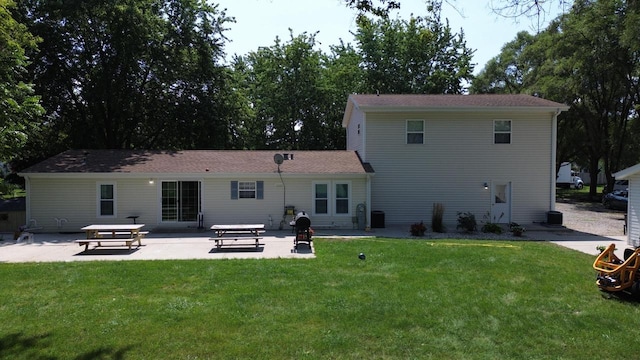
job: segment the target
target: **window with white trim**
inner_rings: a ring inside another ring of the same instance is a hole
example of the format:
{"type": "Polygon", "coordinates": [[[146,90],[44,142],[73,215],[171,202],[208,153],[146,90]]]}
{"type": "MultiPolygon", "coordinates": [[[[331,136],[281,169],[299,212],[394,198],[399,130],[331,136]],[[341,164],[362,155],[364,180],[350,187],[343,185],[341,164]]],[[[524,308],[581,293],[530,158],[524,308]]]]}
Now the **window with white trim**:
{"type": "Polygon", "coordinates": [[[256,183],[254,182],[239,182],[238,185],[238,197],[241,199],[247,199],[256,198],[256,183]]]}
{"type": "Polygon", "coordinates": [[[314,214],[322,214],[326,215],[329,214],[329,183],[314,183],[314,214]]]}
{"type": "Polygon", "coordinates": [[[313,182],[313,215],[332,215],[334,216],[347,215],[351,214],[351,183],[347,181],[336,181],[332,182],[328,181],[324,182],[313,182]]]}
{"type": "Polygon", "coordinates": [[[494,120],[494,144],[511,144],[511,140],[512,124],[511,120],[494,120]]]}
{"type": "Polygon", "coordinates": [[[349,183],[335,183],[335,211],[336,215],[348,215],[350,212],[350,187],[349,183]]]}
{"type": "Polygon", "coordinates": [[[99,183],[97,191],[97,213],[98,217],[116,217],[116,189],[115,184],[111,183],[99,183]]]}
{"type": "Polygon", "coordinates": [[[424,144],[424,120],[406,120],[406,138],[407,144],[424,144]]]}
{"type": "Polygon", "coordinates": [[[246,199],[264,199],[264,181],[231,181],[231,200],[246,199]]]}

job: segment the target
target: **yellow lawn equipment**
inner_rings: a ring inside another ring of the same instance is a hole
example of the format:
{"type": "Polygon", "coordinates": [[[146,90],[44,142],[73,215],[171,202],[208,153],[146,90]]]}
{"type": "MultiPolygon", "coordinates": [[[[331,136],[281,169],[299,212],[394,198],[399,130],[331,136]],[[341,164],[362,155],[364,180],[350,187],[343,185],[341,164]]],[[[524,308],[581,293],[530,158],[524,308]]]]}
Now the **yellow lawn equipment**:
{"type": "Polygon", "coordinates": [[[640,284],[640,277],[637,270],[640,266],[640,248],[626,250],[624,256],[624,260],[620,259],[614,254],[615,248],[615,244],[610,244],[595,260],[593,267],[597,272],[597,277],[596,284],[602,290],[612,292],[622,291],[631,288],[636,283],[640,284]]]}

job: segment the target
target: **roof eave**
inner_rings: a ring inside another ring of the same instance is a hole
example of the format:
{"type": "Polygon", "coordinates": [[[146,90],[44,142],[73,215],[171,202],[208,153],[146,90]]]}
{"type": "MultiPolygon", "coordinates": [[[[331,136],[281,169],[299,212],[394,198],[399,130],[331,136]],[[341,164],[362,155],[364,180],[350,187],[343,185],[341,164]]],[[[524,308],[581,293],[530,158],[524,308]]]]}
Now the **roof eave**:
{"type": "Polygon", "coordinates": [[[513,107],[509,106],[483,106],[463,107],[441,106],[418,107],[400,106],[361,106],[358,108],[364,112],[385,112],[389,113],[406,112],[523,112],[557,113],[569,110],[568,106],[549,107],[537,106],[517,106],[513,107]]]}
{"type": "Polygon", "coordinates": [[[640,164],[637,164],[633,166],[625,169],[624,169],[613,174],[612,174],[615,179],[618,180],[625,180],[634,175],[640,172],[640,164]]]}

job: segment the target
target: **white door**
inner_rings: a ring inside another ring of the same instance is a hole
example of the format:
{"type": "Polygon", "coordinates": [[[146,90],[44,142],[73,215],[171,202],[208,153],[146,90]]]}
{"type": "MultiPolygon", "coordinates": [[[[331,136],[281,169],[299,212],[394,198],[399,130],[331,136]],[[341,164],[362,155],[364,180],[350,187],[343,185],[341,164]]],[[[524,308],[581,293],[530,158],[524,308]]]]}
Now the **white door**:
{"type": "Polygon", "coordinates": [[[491,222],[496,223],[509,223],[511,218],[510,214],[511,210],[511,184],[502,182],[494,182],[492,186],[491,222]]]}

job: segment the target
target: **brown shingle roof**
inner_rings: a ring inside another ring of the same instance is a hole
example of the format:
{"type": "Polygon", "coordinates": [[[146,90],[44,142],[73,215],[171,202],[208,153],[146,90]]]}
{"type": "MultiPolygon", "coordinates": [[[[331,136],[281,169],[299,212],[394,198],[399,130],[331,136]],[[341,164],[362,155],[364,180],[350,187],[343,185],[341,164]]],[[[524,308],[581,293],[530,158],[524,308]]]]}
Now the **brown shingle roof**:
{"type": "Polygon", "coordinates": [[[501,107],[534,108],[538,107],[549,108],[566,108],[566,105],[525,94],[490,94],[468,95],[431,95],[419,94],[415,95],[411,94],[385,94],[377,95],[358,94],[350,96],[350,100],[354,102],[357,107],[373,107],[436,108],[481,108],[485,107],[490,108],[501,107]]]}
{"type": "Polygon", "coordinates": [[[208,150],[166,151],[107,150],[68,150],[20,172],[24,174],[39,173],[117,173],[172,174],[185,173],[189,174],[202,173],[235,174],[250,173],[254,174],[267,173],[277,173],[278,168],[273,158],[276,153],[287,153],[293,155],[293,160],[285,160],[280,167],[281,172],[303,174],[364,174],[366,171],[356,152],[352,151],[228,151],[208,150]]]}

